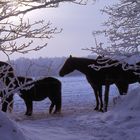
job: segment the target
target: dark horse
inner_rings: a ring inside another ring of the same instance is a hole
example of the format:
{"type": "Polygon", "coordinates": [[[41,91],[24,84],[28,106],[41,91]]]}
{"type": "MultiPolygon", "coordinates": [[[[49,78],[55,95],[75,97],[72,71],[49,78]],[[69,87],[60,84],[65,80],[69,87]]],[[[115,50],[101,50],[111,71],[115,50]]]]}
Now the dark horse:
{"type": "Polygon", "coordinates": [[[98,66],[102,66],[102,64],[98,64],[96,59],[78,58],[70,56],[66,61],[59,73],[60,76],[64,76],[74,71],[75,70],[77,70],[84,74],[86,74],[85,75],[87,79],[94,91],[96,100],[96,105],[95,110],[106,111],[107,111],[108,102],[109,90],[110,85],[114,83],[118,88],[120,95],[124,95],[127,93],[129,84],[132,83],[139,81],[139,78],[130,70],[127,71],[123,70],[122,65],[120,64],[98,70],[95,69],[89,66],[94,64],[98,66]],[[102,86],[105,85],[105,93],[104,102],[105,104],[103,109],[102,92],[102,86]],[[99,109],[99,105],[100,103],[100,107],[99,109]]]}
{"type": "Polygon", "coordinates": [[[0,96],[2,99],[2,111],[6,112],[7,111],[7,107],[10,106],[11,110],[13,106],[13,95],[14,94],[10,93],[13,89],[15,85],[14,84],[15,78],[14,71],[11,65],[5,62],[1,62],[0,60],[0,87],[1,85],[0,89],[1,87],[0,92],[0,96]]]}
{"type": "MultiPolygon", "coordinates": [[[[32,115],[33,107],[33,101],[39,101],[43,100],[48,97],[50,99],[51,103],[49,110],[49,113],[52,113],[52,111],[55,105],[55,109],[53,113],[60,113],[61,111],[61,82],[57,79],[52,77],[48,77],[34,81],[33,82],[31,78],[21,77],[17,77],[19,82],[21,85],[20,94],[19,94],[20,96],[24,101],[26,105],[26,111],[25,115],[29,115],[28,116],[32,115]],[[26,81],[26,83],[24,82],[26,81]],[[25,83],[25,86],[24,84],[25,83]]],[[[19,84],[18,85],[19,87],[19,84]]]]}

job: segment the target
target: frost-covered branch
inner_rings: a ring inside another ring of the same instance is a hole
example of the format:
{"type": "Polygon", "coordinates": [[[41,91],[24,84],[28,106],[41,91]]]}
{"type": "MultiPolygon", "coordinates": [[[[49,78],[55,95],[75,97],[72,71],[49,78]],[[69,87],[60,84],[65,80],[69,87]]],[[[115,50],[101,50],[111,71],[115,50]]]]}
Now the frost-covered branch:
{"type": "Polygon", "coordinates": [[[13,97],[15,94],[16,93],[20,93],[20,90],[27,90],[31,88],[31,87],[35,85],[32,84],[33,80],[31,78],[21,77],[17,77],[14,73],[12,67],[8,64],[4,63],[6,64],[2,64],[4,65],[0,67],[0,93],[2,108],[3,111],[6,111],[9,107],[11,112],[12,109],[13,108],[11,108],[13,104],[13,97]]]}
{"type": "Polygon", "coordinates": [[[95,71],[99,71],[102,70],[100,71],[104,70],[108,71],[109,70],[114,70],[112,69],[117,70],[123,72],[127,72],[132,74],[132,73],[136,75],[136,76],[140,76],[140,62],[134,64],[130,64],[123,60],[123,59],[121,60],[113,59],[106,57],[102,56],[98,56],[96,60],[96,63],[94,64],[89,65],[89,67],[93,68],[95,71]]]}
{"type": "Polygon", "coordinates": [[[128,57],[129,57],[135,54],[139,54],[140,50],[140,1],[138,0],[119,0],[119,3],[112,6],[105,7],[102,11],[102,12],[106,13],[109,17],[107,21],[104,24],[104,30],[99,31],[95,31],[92,33],[96,36],[98,35],[102,35],[107,38],[107,43],[100,41],[103,45],[97,45],[96,47],[92,47],[90,50],[100,55],[104,55],[103,54],[108,56],[119,55],[124,55],[128,57]]]}
{"type": "Polygon", "coordinates": [[[13,1],[7,0],[2,0],[0,3],[0,51],[5,53],[8,56],[13,53],[15,52],[22,53],[27,53],[30,51],[37,51],[47,46],[48,42],[48,40],[52,38],[55,34],[59,33],[63,30],[52,26],[51,22],[49,21],[45,21],[41,19],[38,21],[32,21],[28,18],[27,20],[26,14],[30,12],[38,9],[47,8],[55,8],[59,6],[59,3],[66,2],[70,2],[80,4],[86,4],[86,1],[82,0],[11,0],[13,1]],[[41,39],[40,44],[35,44],[32,42],[39,42],[37,41],[41,39]]]}
{"type": "Polygon", "coordinates": [[[0,16],[0,20],[6,19],[12,16],[18,16],[20,14],[25,14],[29,12],[37,9],[48,8],[55,8],[59,6],[59,3],[68,2],[70,2],[78,4],[82,4],[82,5],[87,3],[87,0],[11,0],[13,1],[7,0],[3,0],[0,4],[0,6],[2,13],[0,16]]]}

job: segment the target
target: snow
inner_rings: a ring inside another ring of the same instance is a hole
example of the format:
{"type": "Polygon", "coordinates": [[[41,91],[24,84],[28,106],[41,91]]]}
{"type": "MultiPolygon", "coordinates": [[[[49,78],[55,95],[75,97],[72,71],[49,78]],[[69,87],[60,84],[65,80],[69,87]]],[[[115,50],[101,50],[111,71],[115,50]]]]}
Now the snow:
{"type": "Polygon", "coordinates": [[[7,114],[0,112],[0,139],[3,140],[65,140],[126,140],[139,140],[140,124],[139,117],[140,119],[140,89],[139,84],[134,84],[130,86],[128,94],[123,96],[119,96],[118,92],[115,86],[111,86],[109,105],[108,112],[104,113],[95,111],[93,110],[95,103],[93,92],[90,86],[84,77],[66,77],[62,78],[58,78],[62,81],[63,88],[62,95],[63,102],[62,107],[62,114],[52,115],[48,114],[49,100],[45,100],[41,102],[34,102],[34,112],[32,116],[28,117],[24,115],[25,110],[25,106],[23,102],[19,97],[15,97],[14,109],[12,114],[8,113],[7,114]]]}
{"type": "Polygon", "coordinates": [[[18,139],[22,140],[26,140],[25,137],[25,136],[22,131],[20,127],[18,127],[18,124],[17,124],[5,115],[4,113],[0,112],[0,136],[1,140],[20,140],[18,139]]]}

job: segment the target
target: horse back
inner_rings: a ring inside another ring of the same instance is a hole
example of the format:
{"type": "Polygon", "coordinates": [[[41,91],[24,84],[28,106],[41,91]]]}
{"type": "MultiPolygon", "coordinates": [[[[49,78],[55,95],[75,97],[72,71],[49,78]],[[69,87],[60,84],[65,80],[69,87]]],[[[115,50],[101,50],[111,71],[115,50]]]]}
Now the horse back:
{"type": "Polygon", "coordinates": [[[25,89],[21,90],[22,95],[20,96],[23,98],[30,99],[34,101],[40,101],[46,98],[47,97],[51,97],[49,96],[56,97],[60,97],[61,95],[61,83],[58,79],[51,77],[45,77],[47,78],[40,79],[35,81],[28,85],[26,86],[31,86],[31,88],[27,90],[25,89]]]}

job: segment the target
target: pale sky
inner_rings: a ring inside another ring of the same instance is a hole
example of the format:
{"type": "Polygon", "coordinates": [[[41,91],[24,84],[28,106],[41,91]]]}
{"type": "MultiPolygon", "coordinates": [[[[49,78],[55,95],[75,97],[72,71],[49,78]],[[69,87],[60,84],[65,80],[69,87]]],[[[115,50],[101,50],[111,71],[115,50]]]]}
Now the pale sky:
{"type": "MultiPolygon", "coordinates": [[[[107,4],[112,3],[117,0],[115,0],[109,1],[111,0],[98,0],[94,5],[93,2],[90,2],[85,6],[69,3],[64,3],[59,6],[59,8],[47,9],[41,9],[28,14],[28,18],[31,20],[37,20],[44,19],[47,21],[51,21],[54,27],[63,28],[63,30],[60,34],[54,35],[53,39],[49,40],[48,45],[47,47],[37,52],[33,52],[26,54],[22,55],[17,53],[10,56],[11,59],[15,59],[21,57],[37,58],[38,57],[57,57],[68,56],[71,54],[78,57],[82,56],[86,56],[92,53],[89,51],[81,50],[84,48],[89,48],[95,45],[93,36],[92,35],[92,31],[98,29],[100,29],[103,22],[107,17],[106,15],[101,13],[100,10],[107,4]]],[[[5,55],[0,55],[2,60],[7,59],[3,56],[5,55]]]]}

